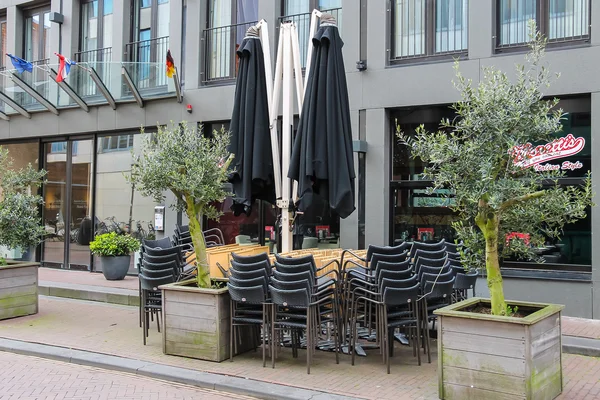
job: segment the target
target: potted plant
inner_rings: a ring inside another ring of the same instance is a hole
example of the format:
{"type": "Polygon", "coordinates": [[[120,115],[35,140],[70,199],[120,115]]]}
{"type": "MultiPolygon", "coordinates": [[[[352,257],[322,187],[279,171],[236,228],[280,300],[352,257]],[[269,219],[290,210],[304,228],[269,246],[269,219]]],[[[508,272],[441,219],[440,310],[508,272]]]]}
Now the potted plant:
{"type": "Polygon", "coordinates": [[[401,139],[411,148],[413,157],[418,157],[428,164],[423,173],[435,183],[430,192],[442,188],[451,191],[458,220],[453,224],[457,236],[469,251],[461,254],[466,267],[484,269],[491,299],[472,298],[438,310],[438,370],[440,398],[555,398],[562,390],[561,341],[560,316],[563,306],[505,300],[499,260],[507,255],[537,260],[534,249],[541,246],[547,238],[554,239],[559,236],[564,225],[585,217],[587,208],[593,206],[590,175],[582,186],[559,186],[558,181],[563,173],[534,167],[537,155],[551,152],[558,156],[564,144],[555,135],[561,128],[562,110],[557,109],[558,99],[545,100],[542,90],[550,84],[552,76],[542,62],[546,40],[536,31],[534,23],[530,23],[531,34],[530,51],[526,56],[527,64],[516,68],[516,77],[512,82],[506,74],[493,67],[483,67],[481,83],[475,87],[471,81],[462,76],[456,63],[457,78],[454,84],[461,93],[462,100],[452,106],[458,116],[453,120],[442,120],[440,131],[431,133],[420,127],[412,139],[399,132],[401,139]]]}
{"type": "Polygon", "coordinates": [[[10,261],[0,258],[0,320],[38,313],[38,263],[30,262],[35,248],[40,242],[44,233],[39,211],[43,202],[42,197],[37,194],[46,172],[42,170],[35,170],[31,164],[24,168],[16,169],[7,149],[0,147],[0,246],[10,249],[18,250],[28,257],[21,256],[21,261],[10,261]]]}
{"type": "Polygon", "coordinates": [[[102,266],[102,271],[106,280],[123,280],[127,274],[130,266],[131,254],[137,251],[140,247],[140,242],[128,234],[118,235],[116,231],[96,236],[94,240],[90,243],[89,247],[92,254],[99,256],[102,266]]]}
{"type": "Polygon", "coordinates": [[[227,193],[224,187],[228,174],[227,169],[234,156],[227,151],[229,133],[225,131],[213,131],[211,137],[184,122],[166,127],[159,126],[157,132],[143,141],[139,158],[132,168],[131,179],[143,196],[151,196],[159,204],[166,202],[165,192],[172,192],[176,202],[170,206],[184,212],[189,220],[189,228],[196,257],[197,275],[194,279],[169,285],[161,286],[163,306],[163,353],[217,361],[221,361],[229,357],[228,331],[229,327],[229,295],[226,287],[220,282],[211,281],[202,226],[203,217],[215,219],[221,215],[213,204],[226,200],[227,193]]]}

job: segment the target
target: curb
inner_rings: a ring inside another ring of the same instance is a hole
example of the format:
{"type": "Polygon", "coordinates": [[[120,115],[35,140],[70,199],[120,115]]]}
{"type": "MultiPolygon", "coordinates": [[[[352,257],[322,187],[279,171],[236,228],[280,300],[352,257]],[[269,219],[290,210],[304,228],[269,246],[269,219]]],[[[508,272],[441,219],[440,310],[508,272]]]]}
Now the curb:
{"type": "Polygon", "coordinates": [[[212,373],[177,367],[116,356],[36,343],[0,338],[0,351],[44,358],[63,362],[94,367],[115,371],[125,372],[147,377],[235,394],[255,397],[270,400],[337,400],[350,399],[359,400],[359,398],[333,394],[243,378],[212,373]]]}
{"type": "Polygon", "coordinates": [[[563,353],[580,355],[592,357],[600,357],[600,340],[596,339],[579,337],[563,335],[562,342],[562,347],[563,353]]]}
{"type": "Polygon", "coordinates": [[[139,306],[139,298],[138,294],[131,290],[114,288],[80,285],[56,282],[40,281],[38,287],[39,295],[80,300],[91,301],[128,306],[139,306]]]}

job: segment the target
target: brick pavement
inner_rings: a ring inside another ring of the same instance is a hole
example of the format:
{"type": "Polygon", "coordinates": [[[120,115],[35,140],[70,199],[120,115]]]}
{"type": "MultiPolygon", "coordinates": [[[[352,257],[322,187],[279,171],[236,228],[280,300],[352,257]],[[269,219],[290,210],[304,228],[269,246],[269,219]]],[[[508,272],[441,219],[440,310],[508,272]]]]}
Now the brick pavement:
{"type": "Polygon", "coordinates": [[[250,397],[226,393],[147,378],[120,372],[113,372],[101,369],[66,363],[34,357],[0,352],[0,400],[56,400],[60,399],[95,400],[108,399],[131,400],[195,399],[228,400],[234,399],[245,400],[254,399],[250,397]]]}
{"type": "Polygon", "coordinates": [[[566,317],[562,317],[562,331],[563,335],[580,337],[596,339],[600,339],[600,320],[594,320],[582,318],[566,317]]]}
{"type": "Polygon", "coordinates": [[[340,356],[340,364],[336,365],[333,353],[317,352],[309,375],[306,374],[305,352],[301,351],[298,359],[293,359],[288,348],[282,351],[275,368],[262,368],[261,352],[250,352],[235,358],[233,362],[216,363],[166,355],[162,354],[161,337],[153,324],[147,346],[142,345],[142,331],[138,324],[138,308],[64,299],[40,297],[40,314],[15,319],[0,321],[0,337],[74,348],[215,373],[241,377],[302,388],[324,391],[350,396],[375,399],[437,399],[436,361],[435,356],[431,365],[426,363],[418,367],[411,350],[403,346],[399,348],[392,360],[392,373],[388,375],[377,351],[370,351],[368,357],[358,357],[356,366],[351,365],[349,356],[340,356]]]}
{"type": "Polygon", "coordinates": [[[70,283],[74,284],[125,289],[138,290],[138,278],[135,276],[126,276],[124,280],[114,281],[107,281],[102,273],[94,273],[83,271],[76,271],[47,268],[39,268],[39,281],[51,282],[70,283]]]}

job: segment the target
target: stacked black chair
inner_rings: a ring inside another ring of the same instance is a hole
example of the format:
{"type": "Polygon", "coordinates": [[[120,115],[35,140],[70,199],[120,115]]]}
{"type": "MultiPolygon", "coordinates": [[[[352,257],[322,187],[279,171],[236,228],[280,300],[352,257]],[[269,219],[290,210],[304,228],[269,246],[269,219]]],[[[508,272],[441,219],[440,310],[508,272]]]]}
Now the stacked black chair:
{"type": "Polygon", "coordinates": [[[175,270],[172,265],[168,265],[149,263],[144,263],[143,267],[138,275],[140,284],[140,305],[143,334],[143,343],[146,344],[146,339],[148,336],[148,329],[150,322],[150,317],[156,318],[158,330],[160,333],[160,319],[162,308],[162,297],[161,292],[158,288],[159,286],[175,282],[176,279],[175,270]]]}
{"type": "Polygon", "coordinates": [[[268,295],[268,285],[270,280],[271,268],[269,261],[264,259],[261,261],[248,263],[232,261],[229,271],[229,278],[228,287],[231,299],[230,304],[230,360],[233,361],[233,355],[237,353],[238,343],[243,339],[239,333],[239,327],[246,326],[254,327],[258,337],[262,329],[262,345],[263,367],[267,364],[265,355],[270,313],[271,302],[268,295]]]}
{"type": "Polygon", "coordinates": [[[419,293],[419,285],[416,276],[412,275],[412,269],[409,267],[401,272],[409,278],[403,279],[393,279],[386,277],[386,271],[395,271],[398,278],[398,270],[379,269],[375,283],[364,282],[367,287],[356,286],[352,292],[351,299],[351,308],[352,314],[351,319],[352,331],[351,335],[352,365],[354,365],[355,349],[357,347],[359,314],[361,310],[368,309],[368,304],[375,306],[375,326],[377,337],[380,343],[384,362],[387,366],[387,372],[390,373],[390,358],[393,354],[393,343],[394,337],[393,332],[398,328],[408,329],[410,337],[414,338],[413,345],[413,353],[417,358],[419,366],[421,364],[420,354],[417,350],[420,346],[421,326],[418,297],[419,293]],[[359,307],[362,302],[364,307],[359,307]]]}
{"type": "MultiPolygon", "coordinates": [[[[271,320],[271,336],[275,342],[276,331],[290,331],[292,335],[292,346],[294,357],[297,357],[297,350],[300,334],[305,333],[307,356],[307,371],[309,375],[313,355],[318,345],[319,335],[323,324],[331,323],[334,327],[338,326],[335,288],[332,291],[332,285],[322,287],[316,286],[316,280],[312,272],[310,263],[305,264],[298,264],[308,269],[303,272],[288,273],[275,270],[269,286],[270,297],[273,304],[271,320]]],[[[334,332],[334,348],[336,355],[336,363],[339,363],[337,332],[334,332]]],[[[272,352],[272,367],[274,368],[276,354],[275,347],[272,352]]]]}

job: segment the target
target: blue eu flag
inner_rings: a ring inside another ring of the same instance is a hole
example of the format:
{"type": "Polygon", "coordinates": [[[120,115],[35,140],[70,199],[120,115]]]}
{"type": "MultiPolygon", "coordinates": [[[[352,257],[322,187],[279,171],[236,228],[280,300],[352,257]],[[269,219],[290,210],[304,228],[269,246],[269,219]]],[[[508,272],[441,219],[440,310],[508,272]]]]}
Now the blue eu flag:
{"type": "Polygon", "coordinates": [[[7,55],[11,60],[14,67],[19,73],[23,73],[23,71],[25,71],[32,72],[33,68],[33,64],[32,63],[15,56],[7,53],[7,55]]]}

